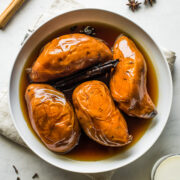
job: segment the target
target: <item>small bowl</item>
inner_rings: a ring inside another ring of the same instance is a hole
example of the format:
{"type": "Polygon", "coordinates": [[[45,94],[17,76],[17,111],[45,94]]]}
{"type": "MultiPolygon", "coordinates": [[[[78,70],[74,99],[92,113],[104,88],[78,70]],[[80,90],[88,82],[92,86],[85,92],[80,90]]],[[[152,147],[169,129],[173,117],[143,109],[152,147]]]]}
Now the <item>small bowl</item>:
{"type": "Polygon", "coordinates": [[[13,66],[9,84],[9,100],[11,113],[14,124],[21,137],[31,150],[44,160],[57,167],[74,172],[85,173],[98,173],[113,170],[125,166],[142,156],[145,152],[149,150],[156,141],[162,132],[167,122],[171,107],[172,99],[172,83],[171,74],[167,63],[159,47],[144,30],[130,20],[118,14],[103,10],[95,9],[80,9],[60,15],[52,19],[43,25],[32,34],[20,50],[13,66]],[[126,151],[110,158],[98,161],[80,161],[69,159],[68,158],[49,151],[45,146],[36,139],[28,127],[26,122],[23,116],[19,101],[19,87],[21,74],[26,61],[33,50],[38,44],[50,34],[66,26],[77,23],[81,23],[83,22],[98,22],[108,24],[116,27],[129,34],[144,47],[145,51],[149,54],[156,72],[158,80],[159,92],[159,98],[157,106],[158,115],[154,118],[145,134],[143,136],[137,143],[126,151]]]}
{"type": "Polygon", "coordinates": [[[167,159],[172,158],[177,156],[180,157],[180,154],[169,154],[167,155],[162,157],[158,160],[157,161],[154,165],[151,172],[151,180],[154,180],[155,178],[155,176],[159,167],[161,166],[159,165],[163,165],[161,164],[167,160],[167,159]]]}

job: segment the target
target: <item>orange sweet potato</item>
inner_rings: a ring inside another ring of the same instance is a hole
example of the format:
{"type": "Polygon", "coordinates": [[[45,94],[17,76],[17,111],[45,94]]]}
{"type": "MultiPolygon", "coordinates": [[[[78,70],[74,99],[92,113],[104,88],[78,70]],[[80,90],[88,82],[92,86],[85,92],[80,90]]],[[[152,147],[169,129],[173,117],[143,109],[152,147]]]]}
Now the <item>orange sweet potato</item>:
{"type": "Polygon", "coordinates": [[[150,118],[154,117],[157,113],[155,106],[152,101],[147,91],[146,82],[147,69],[145,60],[142,54],[138,49],[132,40],[131,40],[125,36],[120,36],[115,43],[113,49],[113,59],[119,59],[119,63],[116,68],[114,73],[111,78],[110,83],[110,88],[113,99],[119,104],[119,108],[124,111],[127,115],[143,118],[150,118]]]}
{"type": "Polygon", "coordinates": [[[77,119],[75,115],[74,111],[70,103],[66,99],[63,93],[59,92],[49,85],[43,84],[30,84],[26,90],[25,97],[27,104],[30,120],[32,127],[36,133],[45,145],[51,150],[55,152],[65,153],[69,151],[78,144],[80,134],[80,130],[77,119]]]}
{"type": "Polygon", "coordinates": [[[124,118],[118,109],[115,105],[109,91],[107,87],[102,81],[88,81],[83,83],[76,88],[73,93],[73,102],[75,109],[76,114],[81,126],[86,134],[92,139],[97,142],[103,145],[107,146],[118,147],[123,146],[130,143],[132,139],[132,136],[128,134],[127,124],[124,118]]]}
{"type": "Polygon", "coordinates": [[[67,34],[69,35],[64,35],[57,38],[53,40],[45,46],[42,52],[37,59],[32,67],[30,74],[30,79],[34,82],[44,82],[58,78],[70,75],[80,70],[88,67],[92,65],[112,59],[112,54],[110,49],[101,41],[87,35],[81,34],[67,34]]]}

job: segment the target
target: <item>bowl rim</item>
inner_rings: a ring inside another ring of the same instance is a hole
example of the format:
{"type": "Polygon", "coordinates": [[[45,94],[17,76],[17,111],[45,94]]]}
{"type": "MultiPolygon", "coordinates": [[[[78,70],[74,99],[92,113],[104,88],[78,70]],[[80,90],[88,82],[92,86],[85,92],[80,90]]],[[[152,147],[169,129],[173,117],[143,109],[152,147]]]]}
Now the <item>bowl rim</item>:
{"type": "Polygon", "coordinates": [[[128,165],[135,161],[141,157],[148,151],[149,151],[159,138],[163,131],[167,123],[170,113],[172,105],[173,92],[172,75],[165,57],[158,45],[152,37],[141,27],[136,23],[130,19],[118,13],[107,10],[96,8],[76,8],[78,9],[68,11],[63,13],[61,13],[50,19],[46,22],[41,25],[36,29],[24,40],[23,44],[18,51],[17,55],[11,69],[8,86],[8,101],[10,113],[14,125],[18,133],[28,147],[30,149],[39,157],[48,163],[56,167],[67,171],[79,173],[86,173],[90,174],[97,173],[101,173],[110,171],[115,170],[128,165]],[[169,81],[170,87],[170,92],[169,97],[170,103],[168,109],[166,113],[166,120],[158,134],[156,136],[155,140],[151,143],[149,143],[145,150],[134,157],[125,165],[119,165],[119,164],[115,166],[106,168],[102,168],[101,170],[87,171],[79,171],[60,166],[51,162],[46,158],[42,155],[31,148],[29,144],[26,140],[22,135],[20,130],[17,125],[13,114],[11,106],[12,106],[11,101],[11,88],[10,90],[11,85],[11,81],[13,73],[14,67],[21,52],[23,48],[31,37],[38,31],[52,21],[54,21],[63,15],[69,14],[73,12],[77,12],[80,11],[96,11],[108,13],[113,14],[117,16],[119,16],[132,24],[141,30],[147,36],[148,36],[153,43],[160,54],[162,57],[164,65],[165,64],[168,75],[167,74],[169,81]]]}

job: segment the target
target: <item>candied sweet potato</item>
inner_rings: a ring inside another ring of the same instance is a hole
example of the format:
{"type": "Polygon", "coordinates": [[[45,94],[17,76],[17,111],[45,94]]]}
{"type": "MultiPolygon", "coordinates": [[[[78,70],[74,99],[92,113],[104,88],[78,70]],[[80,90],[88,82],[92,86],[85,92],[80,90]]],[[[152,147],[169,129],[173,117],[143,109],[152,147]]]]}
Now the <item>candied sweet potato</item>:
{"type": "Polygon", "coordinates": [[[42,141],[47,147],[49,149],[55,152],[65,153],[69,151],[78,144],[80,134],[80,130],[78,122],[76,116],[72,107],[70,103],[66,99],[63,93],[60,92],[53,88],[52,86],[44,84],[30,84],[26,90],[25,97],[27,104],[30,120],[32,127],[36,133],[42,141]]]}
{"type": "Polygon", "coordinates": [[[75,109],[76,114],[81,126],[85,132],[90,138],[99,143],[106,146],[117,147],[123,146],[130,143],[132,139],[132,136],[128,134],[128,130],[126,122],[119,110],[115,105],[109,91],[107,87],[103,82],[94,80],[95,81],[88,81],[81,84],[74,90],[73,95],[73,102],[75,109]]]}
{"type": "Polygon", "coordinates": [[[127,115],[143,118],[150,118],[154,117],[157,113],[155,106],[152,101],[147,91],[146,83],[147,69],[146,63],[144,58],[142,54],[138,49],[132,40],[127,37],[123,35],[118,38],[114,45],[113,50],[113,59],[119,59],[119,63],[115,69],[115,71],[111,78],[110,83],[110,88],[112,96],[115,101],[119,103],[119,108],[124,111],[127,115]]]}
{"type": "Polygon", "coordinates": [[[67,34],[69,35],[64,35],[57,38],[53,40],[45,46],[42,52],[37,59],[32,67],[30,74],[30,79],[34,82],[44,82],[58,78],[64,77],[72,74],[80,70],[101,62],[104,62],[112,59],[112,53],[110,49],[101,41],[90,36],[82,34],[67,34]]]}

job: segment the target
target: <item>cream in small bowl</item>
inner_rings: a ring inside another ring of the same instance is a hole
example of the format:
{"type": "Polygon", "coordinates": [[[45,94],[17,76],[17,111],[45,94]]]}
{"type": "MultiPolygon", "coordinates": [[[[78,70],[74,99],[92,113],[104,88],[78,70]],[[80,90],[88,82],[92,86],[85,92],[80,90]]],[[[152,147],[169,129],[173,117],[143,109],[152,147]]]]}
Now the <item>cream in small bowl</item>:
{"type": "Polygon", "coordinates": [[[180,155],[176,154],[178,155],[168,155],[161,158],[156,162],[152,170],[151,179],[152,180],[179,180],[180,178],[180,155]]]}

